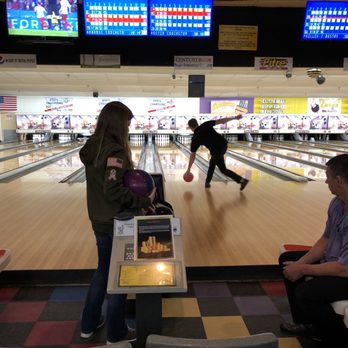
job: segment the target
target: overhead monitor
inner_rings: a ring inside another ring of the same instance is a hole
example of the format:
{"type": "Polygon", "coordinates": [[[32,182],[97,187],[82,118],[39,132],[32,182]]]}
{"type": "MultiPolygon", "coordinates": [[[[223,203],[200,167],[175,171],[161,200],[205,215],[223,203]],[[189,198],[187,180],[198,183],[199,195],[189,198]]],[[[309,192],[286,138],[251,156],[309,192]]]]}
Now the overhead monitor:
{"type": "Polygon", "coordinates": [[[9,35],[18,36],[64,37],[62,38],[78,37],[78,25],[77,6],[74,1],[64,0],[48,0],[28,1],[6,0],[6,5],[7,23],[9,35]]]}
{"type": "Polygon", "coordinates": [[[175,37],[210,37],[211,33],[212,7],[212,0],[195,0],[191,1],[175,0],[149,0],[149,16],[150,36],[175,37]]]}
{"type": "Polygon", "coordinates": [[[93,0],[83,0],[83,14],[85,34],[87,36],[146,36],[148,33],[148,9],[147,0],[143,0],[129,1],[125,0],[120,1],[104,0],[97,1],[93,0]]]}
{"type": "Polygon", "coordinates": [[[348,40],[348,2],[344,1],[308,1],[306,7],[305,15],[302,38],[304,40],[348,40]]]}

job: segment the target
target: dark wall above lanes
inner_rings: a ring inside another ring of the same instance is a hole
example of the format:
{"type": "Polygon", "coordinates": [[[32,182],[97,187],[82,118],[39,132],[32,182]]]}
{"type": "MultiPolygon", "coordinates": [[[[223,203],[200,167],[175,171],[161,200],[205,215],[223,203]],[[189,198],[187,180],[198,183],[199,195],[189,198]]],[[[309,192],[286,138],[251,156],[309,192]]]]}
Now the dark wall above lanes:
{"type": "MultiPolygon", "coordinates": [[[[136,66],[172,66],[174,55],[214,55],[214,66],[254,66],[254,56],[294,57],[294,67],[308,67],[312,66],[325,67],[341,67],[343,63],[343,58],[348,56],[348,41],[302,41],[301,37],[304,14],[304,8],[213,7],[213,18],[212,37],[203,39],[189,38],[114,37],[110,38],[92,37],[85,37],[80,29],[80,39],[58,41],[40,38],[31,39],[7,36],[5,3],[0,2],[0,53],[33,53],[37,55],[37,64],[79,65],[79,54],[121,54],[121,65],[136,66]],[[258,26],[258,51],[236,51],[218,50],[218,31],[219,25],[249,25],[258,26]]],[[[79,14],[81,21],[81,10],[79,14]]]]}

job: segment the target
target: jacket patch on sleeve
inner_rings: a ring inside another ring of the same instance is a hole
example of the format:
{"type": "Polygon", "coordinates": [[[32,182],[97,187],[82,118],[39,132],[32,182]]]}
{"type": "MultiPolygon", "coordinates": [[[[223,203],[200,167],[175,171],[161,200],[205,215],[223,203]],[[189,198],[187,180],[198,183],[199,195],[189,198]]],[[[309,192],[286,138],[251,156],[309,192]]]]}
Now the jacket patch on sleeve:
{"type": "Polygon", "coordinates": [[[111,180],[116,181],[116,171],[115,169],[111,169],[110,172],[108,179],[109,180],[111,180]]]}
{"type": "Polygon", "coordinates": [[[122,168],[123,166],[123,160],[119,158],[115,157],[109,157],[107,160],[107,167],[113,167],[122,168]]]}

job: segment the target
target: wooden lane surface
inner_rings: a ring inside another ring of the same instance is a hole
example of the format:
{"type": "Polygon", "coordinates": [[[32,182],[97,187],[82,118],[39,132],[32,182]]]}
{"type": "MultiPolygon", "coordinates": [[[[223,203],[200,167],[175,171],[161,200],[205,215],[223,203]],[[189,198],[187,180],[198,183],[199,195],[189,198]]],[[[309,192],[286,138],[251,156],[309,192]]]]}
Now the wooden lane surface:
{"type": "Polygon", "coordinates": [[[296,183],[277,180],[256,180],[248,185],[243,193],[239,193],[239,185],[232,182],[226,183],[213,183],[210,190],[202,189],[203,183],[199,183],[194,187],[187,186],[186,192],[183,185],[170,185],[167,190],[169,196],[175,203],[183,201],[175,206],[175,211],[177,215],[182,217],[184,236],[184,252],[187,265],[194,266],[254,265],[277,264],[280,243],[288,242],[293,243],[312,244],[322,233],[325,224],[327,207],[332,196],[329,192],[324,182],[296,183]]]}
{"type": "MultiPolygon", "coordinates": [[[[332,196],[324,182],[296,183],[273,180],[260,180],[256,179],[248,185],[243,193],[239,193],[239,186],[232,182],[226,183],[214,182],[210,190],[204,189],[202,181],[187,183],[175,181],[166,183],[166,198],[174,207],[176,216],[182,218],[182,228],[184,235],[184,253],[187,266],[227,266],[276,264],[280,244],[286,242],[312,244],[321,234],[325,225],[327,206],[332,196]]],[[[0,185],[0,219],[1,223],[0,246],[11,250],[13,255],[7,270],[58,269],[87,269],[96,267],[95,239],[87,216],[86,203],[85,184],[31,183],[12,182],[0,185]]]]}

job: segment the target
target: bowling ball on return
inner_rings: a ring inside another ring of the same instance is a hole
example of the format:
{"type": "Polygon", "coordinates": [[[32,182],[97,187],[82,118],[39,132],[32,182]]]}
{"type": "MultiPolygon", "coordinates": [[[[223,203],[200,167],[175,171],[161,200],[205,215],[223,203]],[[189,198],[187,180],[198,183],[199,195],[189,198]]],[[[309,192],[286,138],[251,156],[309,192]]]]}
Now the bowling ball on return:
{"type": "Polygon", "coordinates": [[[134,193],[140,196],[146,197],[151,193],[155,186],[154,180],[150,174],[143,170],[137,169],[133,170],[131,170],[125,173],[124,177],[123,178],[123,185],[128,188],[134,193]]]}
{"type": "Polygon", "coordinates": [[[194,177],[192,173],[190,172],[188,173],[184,173],[183,178],[185,182],[190,182],[192,181],[194,177]]]}

